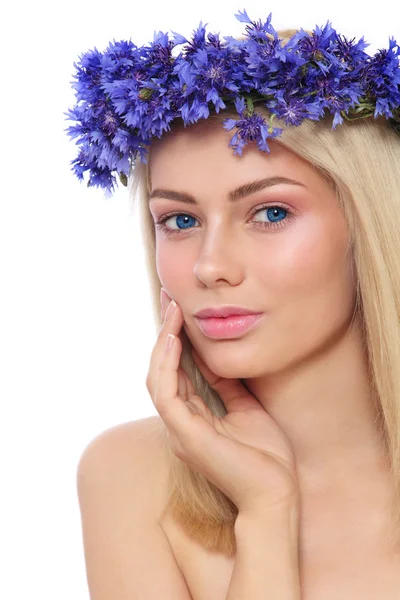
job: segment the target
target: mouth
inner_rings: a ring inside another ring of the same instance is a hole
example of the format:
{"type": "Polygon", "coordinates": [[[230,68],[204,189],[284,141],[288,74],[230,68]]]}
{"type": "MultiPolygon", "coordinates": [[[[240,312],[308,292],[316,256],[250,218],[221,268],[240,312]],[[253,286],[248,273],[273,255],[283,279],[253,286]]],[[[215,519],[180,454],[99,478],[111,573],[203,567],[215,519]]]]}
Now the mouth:
{"type": "Polygon", "coordinates": [[[244,334],[257,325],[263,316],[264,315],[259,313],[257,314],[237,315],[233,315],[226,317],[213,317],[203,318],[195,317],[195,320],[201,331],[208,337],[215,339],[231,339],[239,337],[244,334]]]}

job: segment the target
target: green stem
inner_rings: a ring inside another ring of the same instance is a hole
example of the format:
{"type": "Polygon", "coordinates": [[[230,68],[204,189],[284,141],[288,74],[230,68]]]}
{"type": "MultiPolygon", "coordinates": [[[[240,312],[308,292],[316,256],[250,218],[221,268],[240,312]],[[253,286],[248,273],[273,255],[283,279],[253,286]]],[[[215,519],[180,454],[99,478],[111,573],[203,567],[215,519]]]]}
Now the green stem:
{"type": "Polygon", "coordinates": [[[273,122],[276,117],[276,114],[274,113],[272,113],[269,119],[269,124],[268,131],[269,133],[273,133],[273,122]]]}
{"type": "Polygon", "coordinates": [[[254,110],[254,104],[252,99],[250,95],[247,95],[246,98],[247,108],[247,112],[248,116],[251,116],[253,114],[254,110]]]}
{"type": "Polygon", "coordinates": [[[352,121],[369,117],[373,115],[373,112],[371,112],[367,114],[356,116],[349,116],[346,114],[342,112],[341,111],[341,115],[348,121],[352,121]]]}

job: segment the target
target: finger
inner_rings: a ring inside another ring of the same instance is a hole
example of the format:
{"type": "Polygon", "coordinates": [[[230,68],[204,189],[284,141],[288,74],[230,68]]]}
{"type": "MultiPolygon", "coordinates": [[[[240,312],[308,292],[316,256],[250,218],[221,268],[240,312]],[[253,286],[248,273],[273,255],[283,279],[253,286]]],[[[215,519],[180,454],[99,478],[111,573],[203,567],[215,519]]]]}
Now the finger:
{"type": "MultiPolygon", "coordinates": [[[[165,315],[168,310],[171,300],[170,296],[165,292],[164,288],[162,288],[161,291],[161,312],[162,322],[164,321],[165,315]]],[[[181,330],[178,334],[181,341],[183,347],[183,340],[182,336],[183,334],[183,330],[181,330]]]]}
{"type": "MultiPolygon", "coordinates": [[[[195,393],[195,391],[191,382],[184,370],[182,368],[178,368],[178,392],[181,397],[184,401],[188,401],[188,395],[195,393]]],[[[165,315],[167,309],[169,305],[170,299],[169,295],[165,292],[164,288],[161,288],[160,298],[161,304],[161,318],[163,322],[165,315]]],[[[179,336],[183,347],[183,344],[180,333],[179,336]]]]}
{"type": "Polygon", "coordinates": [[[178,336],[178,335],[183,323],[183,316],[179,306],[177,304],[174,310],[170,304],[167,310],[151,355],[148,374],[146,380],[146,385],[152,397],[153,398],[158,367],[164,352],[164,346],[168,333],[178,336]]]}
{"type": "Polygon", "coordinates": [[[188,399],[188,391],[187,376],[183,369],[179,367],[178,370],[178,393],[181,398],[185,401],[189,400],[188,399]]]}
{"type": "Polygon", "coordinates": [[[224,378],[217,375],[210,369],[195,349],[193,347],[192,354],[200,371],[211,387],[216,390],[221,398],[228,413],[233,412],[238,412],[254,408],[261,408],[261,405],[255,397],[248,391],[240,380],[236,378],[224,378]]]}
{"type": "Polygon", "coordinates": [[[174,336],[171,348],[164,346],[161,358],[159,362],[156,377],[154,393],[154,402],[160,415],[165,422],[168,428],[172,429],[178,433],[179,437],[183,435],[190,435],[193,425],[192,415],[187,406],[185,401],[180,397],[178,387],[178,371],[179,363],[182,347],[178,337],[174,336]]]}
{"type": "Polygon", "coordinates": [[[163,322],[164,320],[166,311],[171,301],[171,299],[162,287],[161,290],[160,296],[161,312],[161,321],[163,322]]]}
{"type": "Polygon", "coordinates": [[[178,382],[178,369],[182,348],[179,337],[175,337],[172,347],[165,351],[159,366],[157,377],[155,397],[160,414],[174,440],[174,446],[182,455],[194,457],[199,454],[204,454],[204,447],[210,447],[217,435],[213,423],[213,415],[200,397],[194,394],[190,396],[187,401],[183,400],[177,392],[178,382]]]}
{"type": "MultiPolygon", "coordinates": [[[[178,367],[177,371],[178,375],[178,394],[183,401],[190,412],[200,414],[206,418],[210,422],[212,422],[212,415],[207,413],[203,400],[197,396],[192,382],[182,367],[178,367]]],[[[170,298],[163,288],[160,293],[161,307],[161,317],[163,321],[170,302],[170,298]]],[[[180,340],[183,348],[183,343],[181,337],[181,333],[177,336],[180,340]]]]}

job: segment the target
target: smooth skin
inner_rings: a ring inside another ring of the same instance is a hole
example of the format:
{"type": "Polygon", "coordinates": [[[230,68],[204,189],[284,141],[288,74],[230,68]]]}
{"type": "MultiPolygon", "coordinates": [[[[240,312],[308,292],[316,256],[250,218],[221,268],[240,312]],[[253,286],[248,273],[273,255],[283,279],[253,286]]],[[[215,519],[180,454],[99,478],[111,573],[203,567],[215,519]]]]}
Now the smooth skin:
{"type": "Polygon", "coordinates": [[[248,146],[240,158],[228,146],[231,135],[220,124],[206,120],[187,128],[179,127],[152,145],[150,157],[151,195],[149,207],[155,223],[170,213],[179,213],[164,223],[172,233],[156,228],[156,259],[159,278],[169,297],[177,302],[182,312],[183,328],[193,347],[214,374],[227,379],[239,378],[288,438],[294,453],[302,495],[315,497],[315,491],[342,490],[350,484],[368,487],[373,478],[387,477],[389,470],[371,390],[359,316],[355,314],[356,284],[348,228],[332,187],[324,177],[307,162],[274,141],[270,141],[271,154],[261,153],[254,144],[248,146]],[[199,309],[222,304],[237,304],[265,314],[259,324],[245,335],[233,340],[215,340],[206,337],[196,324],[194,315],[199,309]],[[303,185],[278,184],[232,202],[228,198],[231,191],[250,182],[276,176],[289,177],[303,185]],[[190,204],[162,196],[155,191],[161,189],[192,196],[198,204],[190,204]],[[273,213],[263,208],[266,204],[270,207],[285,207],[291,214],[279,211],[272,223],[273,213]],[[189,227],[183,231],[182,223],[185,215],[189,227]]]}
{"type": "Polygon", "coordinates": [[[192,353],[196,364],[212,387],[217,390],[227,410],[227,415],[221,419],[215,416],[196,393],[190,380],[179,364],[182,347],[180,335],[183,322],[182,313],[175,302],[168,303],[168,295],[161,290],[163,324],[152,354],[147,381],[147,386],[155,405],[169,432],[172,450],[177,456],[203,475],[228,495],[238,507],[239,513],[235,523],[236,550],[235,563],[226,600],[260,600],[268,596],[280,600],[300,600],[301,594],[299,563],[299,497],[294,456],[286,436],[238,379],[226,379],[215,375],[205,364],[193,349],[192,353]]]}
{"type": "MultiPolygon", "coordinates": [[[[170,382],[169,396],[154,396],[169,430],[176,453],[202,469],[244,508],[251,505],[256,496],[271,501],[271,492],[284,491],[275,500],[290,498],[294,457],[301,504],[300,538],[294,525],[288,527],[288,509],[279,510],[273,519],[257,505],[257,513],[243,512],[237,528],[238,553],[227,599],[267,597],[299,598],[297,548],[301,561],[301,584],[310,598],[359,598],[398,598],[400,551],[389,547],[391,482],[368,379],[367,365],[358,316],[350,327],[354,309],[355,283],[346,222],[327,181],[305,161],[271,141],[271,155],[265,155],[250,145],[239,158],[227,147],[232,134],[210,120],[185,128],[178,128],[152,144],[150,159],[151,190],[164,189],[192,195],[198,204],[187,204],[155,195],[148,206],[155,221],[172,211],[191,216],[191,229],[178,237],[156,230],[157,271],[163,288],[179,306],[172,322],[163,325],[152,356],[150,390],[155,391],[158,366],[164,351],[162,338],[170,325],[177,339],[164,374],[170,382]],[[213,419],[198,399],[187,405],[186,383],[179,374],[180,336],[185,333],[196,351],[195,361],[213,386],[230,379],[239,391],[239,400],[254,407],[225,415],[226,422],[242,417],[238,425],[218,432],[221,422],[213,419]],[[235,340],[210,340],[199,329],[193,316],[199,309],[227,303],[241,305],[266,314],[257,327],[235,340]],[[268,177],[285,176],[301,182],[304,186],[276,185],[230,203],[229,193],[242,185],[268,177]],[[262,227],[273,215],[260,207],[265,205],[289,207],[294,218],[273,229],[262,227]],[[210,456],[206,465],[199,456],[198,440],[207,438],[223,453],[210,456]],[[232,471],[232,457],[241,455],[247,466],[238,473],[245,488],[243,496],[232,471]],[[202,437],[188,439],[191,426],[202,437]],[[257,474],[269,477],[267,486],[261,485],[257,474]],[[267,567],[277,568],[275,582],[267,567]],[[286,590],[278,583],[283,580],[291,587],[286,590]]],[[[78,468],[78,487],[91,600],[130,599],[190,600],[191,595],[159,520],[167,501],[167,466],[159,441],[159,421],[152,418],[123,425],[99,435],[84,452],[78,468]]],[[[205,577],[212,592],[216,575],[209,564],[205,577]]],[[[178,220],[172,216],[164,225],[177,230],[178,220]]]]}
{"type": "MultiPolygon", "coordinates": [[[[281,505],[286,507],[298,502],[298,487],[293,453],[285,435],[256,399],[238,379],[227,379],[215,375],[202,360],[197,353],[193,351],[194,360],[208,382],[221,396],[228,414],[221,419],[215,416],[196,393],[190,380],[179,364],[182,348],[182,343],[179,334],[183,324],[183,315],[178,304],[170,303],[156,344],[153,350],[146,384],[157,410],[167,427],[170,437],[172,450],[178,457],[204,476],[231,498],[241,512],[255,513],[259,508],[281,505]],[[173,335],[171,348],[166,349],[166,340],[173,335]]],[[[163,313],[168,304],[167,294],[162,294],[163,313]]]]}

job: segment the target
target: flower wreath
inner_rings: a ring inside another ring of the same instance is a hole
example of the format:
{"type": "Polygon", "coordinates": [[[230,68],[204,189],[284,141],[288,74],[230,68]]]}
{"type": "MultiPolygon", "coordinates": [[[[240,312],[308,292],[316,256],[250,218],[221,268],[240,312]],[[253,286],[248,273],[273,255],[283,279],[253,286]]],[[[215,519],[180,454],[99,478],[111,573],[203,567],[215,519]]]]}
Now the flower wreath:
{"type": "Polygon", "coordinates": [[[71,138],[78,138],[79,154],[71,163],[73,172],[82,182],[85,171],[89,171],[88,186],[104,187],[108,195],[113,192],[117,174],[125,187],[137,156],[144,162],[153,137],[160,138],[177,118],[186,126],[208,117],[213,109],[217,114],[229,105],[235,107],[239,118],[223,120],[223,128],[236,130],[229,144],[239,156],[247,143],[256,142],[260,151],[269,152],[268,139],[278,137],[283,130],[273,125],[276,116],[287,125],[299,126],[304,119],[320,120],[327,114],[334,115],[332,129],[344,121],[383,115],[400,135],[400,81],[399,46],[393,37],[389,39],[389,49],[379,49],[372,57],[363,51],[368,46],[363,37],[357,42],[337,33],[329,21],[321,28],[316,26],[312,34],[300,29],[284,44],[271,24],[272,12],[265,21],[251,21],[244,9],[234,16],[246,25],[246,33],[242,40],[224,36],[223,42],[217,33],[207,33],[201,22],[189,40],[174,31],[172,41],[165,32],[154,33],[154,42],[140,47],[129,41],[111,42],[103,54],[95,48],[81,55],[72,84],[78,103],[64,115],[77,123],[65,130],[71,138]],[[269,120],[255,109],[260,103],[269,110],[269,120]]]}

